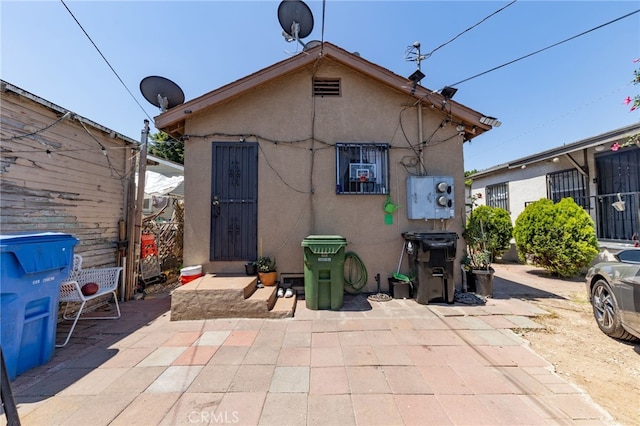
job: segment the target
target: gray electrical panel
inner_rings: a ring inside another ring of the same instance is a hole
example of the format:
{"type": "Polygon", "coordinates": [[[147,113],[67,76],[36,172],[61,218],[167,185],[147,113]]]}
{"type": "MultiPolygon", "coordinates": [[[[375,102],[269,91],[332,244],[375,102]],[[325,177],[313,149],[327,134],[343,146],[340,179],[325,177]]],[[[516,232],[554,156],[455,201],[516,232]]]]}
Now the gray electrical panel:
{"type": "Polygon", "coordinates": [[[452,176],[409,176],[406,181],[407,185],[407,215],[408,219],[449,219],[454,217],[455,208],[454,203],[454,193],[453,182],[454,180],[452,176]]]}

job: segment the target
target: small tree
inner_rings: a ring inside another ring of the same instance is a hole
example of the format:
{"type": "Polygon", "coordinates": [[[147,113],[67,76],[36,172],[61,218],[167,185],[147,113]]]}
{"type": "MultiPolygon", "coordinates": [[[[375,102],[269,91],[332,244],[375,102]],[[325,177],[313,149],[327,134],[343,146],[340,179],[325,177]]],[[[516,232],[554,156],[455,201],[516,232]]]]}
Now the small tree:
{"type": "Polygon", "coordinates": [[[576,275],[583,268],[589,265],[598,252],[598,246],[594,222],[586,211],[574,202],[573,198],[565,198],[555,204],[551,200],[545,199],[529,204],[518,217],[513,232],[520,259],[524,261],[528,260],[535,265],[540,266],[555,274],[565,277],[576,275]]]}
{"type": "Polygon", "coordinates": [[[470,250],[476,252],[485,250],[491,253],[492,258],[499,256],[510,247],[510,242],[512,235],[513,227],[509,213],[504,209],[485,205],[475,208],[470,215],[463,235],[470,250]]]}
{"type": "Polygon", "coordinates": [[[151,133],[150,138],[151,140],[148,147],[149,154],[180,164],[184,164],[184,142],[174,139],[166,133],[161,131],[156,133],[151,133]]]}

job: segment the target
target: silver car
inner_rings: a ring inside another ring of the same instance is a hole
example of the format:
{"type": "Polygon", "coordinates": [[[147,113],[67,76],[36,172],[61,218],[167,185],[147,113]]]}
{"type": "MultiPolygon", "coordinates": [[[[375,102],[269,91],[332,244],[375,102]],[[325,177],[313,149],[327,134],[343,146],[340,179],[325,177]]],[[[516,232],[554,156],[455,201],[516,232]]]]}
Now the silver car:
{"type": "Polygon", "coordinates": [[[586,288],[589,295],[595,318],[600,329],[610,337],[626,340],[635,340],[640,339],[640,248],[622,250],[613,256],[617,260],[598,263],[589,269],[586,276],[586,288]]]}

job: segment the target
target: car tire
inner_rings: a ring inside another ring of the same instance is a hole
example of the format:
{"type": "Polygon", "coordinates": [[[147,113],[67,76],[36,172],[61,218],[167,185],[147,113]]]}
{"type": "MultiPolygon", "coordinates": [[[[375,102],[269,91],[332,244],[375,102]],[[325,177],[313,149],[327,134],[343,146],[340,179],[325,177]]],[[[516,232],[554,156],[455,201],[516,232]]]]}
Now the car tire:
{"type": "Polygon", "coordinates": [[[592,287],[591,296],[591,301],[594,317],[601,331],[607,335],[613,338],[625,340],[636,340],[636,338],[625,330],[622,325],[619,310],[618,303],[610,286],[604,279],[598,279],[592,287]]]}

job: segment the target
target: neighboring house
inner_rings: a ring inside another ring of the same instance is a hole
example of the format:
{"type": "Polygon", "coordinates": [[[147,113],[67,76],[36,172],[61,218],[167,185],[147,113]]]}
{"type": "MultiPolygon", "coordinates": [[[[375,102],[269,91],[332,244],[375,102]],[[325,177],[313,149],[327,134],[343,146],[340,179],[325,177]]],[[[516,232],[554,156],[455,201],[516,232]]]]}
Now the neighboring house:
{"type": "MultiPolygon", "coordinates": [[[[128,237],[133,234],[135,187],[134,179],[136,166],[138,142],[4,81],[1,81],[0,99],[1,103],[0,223],[2,233],[45,231],[70,233],[80,240],[74,252],[83,256],[83,268],[122,265],[122,256],[133,247],[137,239],[128,237]]],[[[130,267],[125,274],[133,278],[130,267]]]]}
{"type": "MultiPolygon", "coordinates": [[[[447,230],[462,233],[465,207],[463,143],[491,129],[495,121],[442,95],[329,43],[325,42],[248,76],[168,110],[155,118],[156,128],[185,141],[185,207],[184,264],[202,265],[205,272],[244,274],[246,262],[255,260],[259,255],[275,257],[280,273],[303,273],[303,240],[310,235],[340,235],[348,240],[346,250],[356,253],[367,269],[368,285],[364,291],[375,291],[377,273],[386,289],[387,276],[398,269],[404,242],[402,232],[410,231],[447,230]],[[451,177],[451,203],[438,213],[417,211],[428,205],[436,210],[435,197],[421,190],[407,200],[406,178],[426,175],[451,177]],[[401,207],[387,218],[383,207],[388,198],[401,207]]],[[[456,262],[458,266],[464,244],[459,238],[456,262]]],[[[457,265],[455,280],[461,282],[457,265]]]]}
{"type": "Polygon", "coordinates": [[[602,246],[613,248],[631,244],[634,237],[640,234],[640,146],[633,145],[618,149],[616,144],[621,145],[631,136],[640,133],[640,124],[634,124],[605,133],[496,166],[471,175],[472,192],[476,205],[488,205],[509,210],[513,223],[528,203],[546,198],[556,202],[565,197],[571,197],[588,211],[596,224],[597,236],[602,246]]]}
{"type": "Polygon", "coordinates": [[[143,207],[143,211],[144,215],[155,215],[161,209],[165,208],[157,217],[168,222],[172,217],[174,200],[182,200],[184,197],[184,166],[180,164],[152,155],[147,155],[147,164],[146,168],[147,174],[145,180],[145,197],[143,207]]]}

